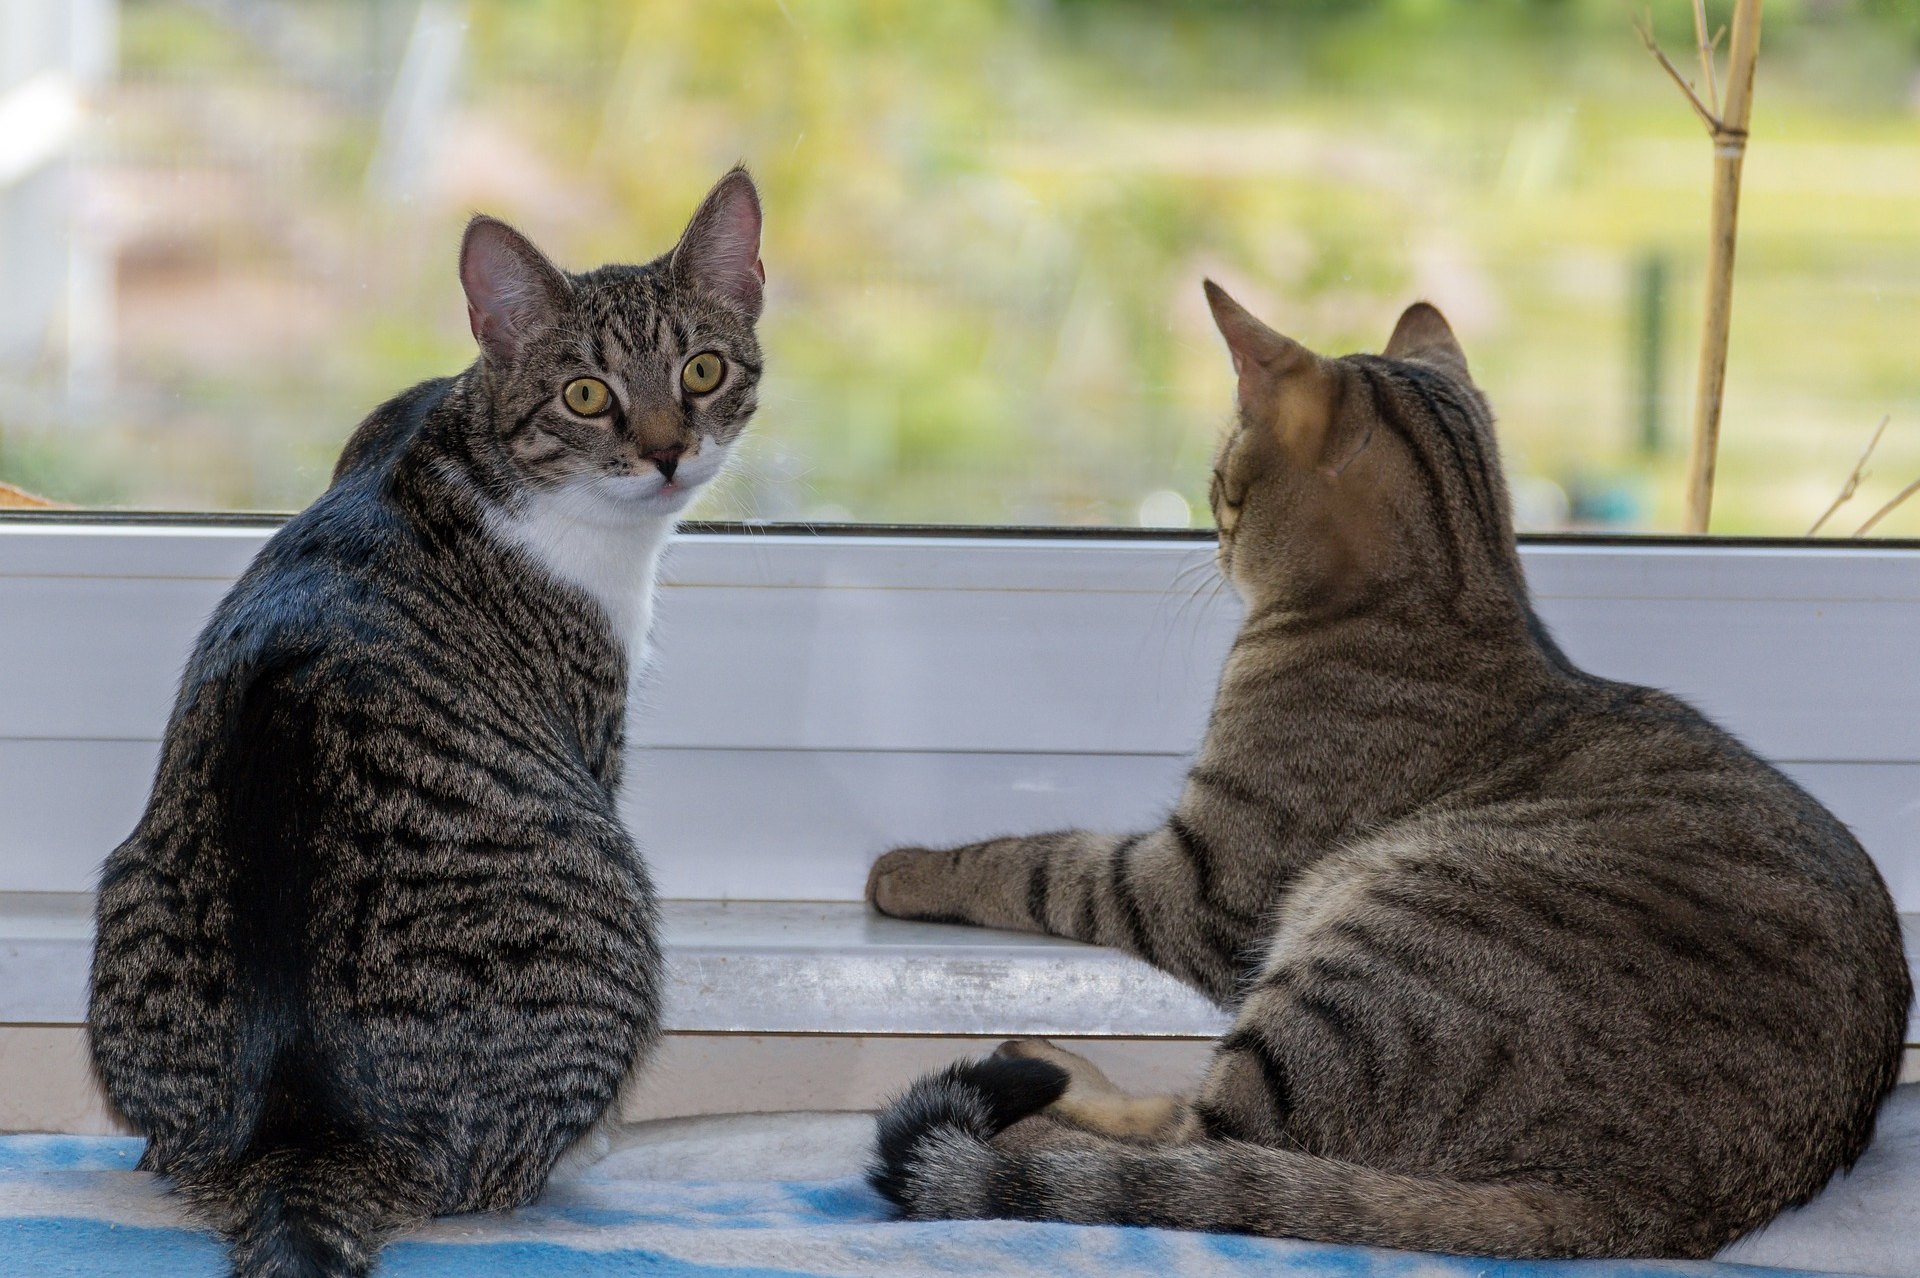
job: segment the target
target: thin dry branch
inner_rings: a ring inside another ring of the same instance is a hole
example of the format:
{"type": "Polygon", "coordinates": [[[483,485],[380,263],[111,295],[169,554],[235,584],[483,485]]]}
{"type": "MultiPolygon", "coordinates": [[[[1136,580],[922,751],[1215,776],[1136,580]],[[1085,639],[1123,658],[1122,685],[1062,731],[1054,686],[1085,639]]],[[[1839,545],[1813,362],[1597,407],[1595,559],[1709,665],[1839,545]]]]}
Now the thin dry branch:
{"type": "Polygon", "coordinates": [[[1832,503],[1807,531],[1806,536],[1813,537],[1844,504],[1854,496],[1866,473],[1865,467],[1890,422],[1890,414],[1883,417],[1832,503]]]}
{"type": "Polygon", "coordinates": [[[1856,538],[1862,537],[1887,515],[1893,511],[1920,489],[1920,479],[1916,479],[1872,515],[1853,535],[1856,538]]]}
{"type": "Polygon", "coordinates": [[[1723,130],[1723,124],[1715,109],[1702,102],[1695,90],[1660,47],[1652,30],[1650,16],[1642,16],[1634,20],[1634,26],[1647,50],[1670,77],[1711,133],[1717,137],[1723,130]]]}
{"type": "Polygon", "coordinates": [[[1704,0],[1693,0],[1693,12],[1696,36],[1706,94],[1706,101],[1712,108],[1714,115],[1719,113],[1719,92],[1717,87],[1713,58],[1718,39],[1717,35],[1709,37],[1704,0]]]}

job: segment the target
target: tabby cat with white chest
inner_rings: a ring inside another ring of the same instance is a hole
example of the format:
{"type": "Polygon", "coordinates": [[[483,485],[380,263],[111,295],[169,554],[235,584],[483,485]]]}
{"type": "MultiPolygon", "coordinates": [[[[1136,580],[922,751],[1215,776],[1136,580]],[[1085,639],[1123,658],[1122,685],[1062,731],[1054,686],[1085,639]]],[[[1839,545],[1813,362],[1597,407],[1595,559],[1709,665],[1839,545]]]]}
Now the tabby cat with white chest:
{"type": "Polygon", "coordinates": [[[1582,672],[1556,647],[1529,606],[1488,408],[1443,317],[1424,303],[1407,311],[1382,354],[1324,358],[1268,328],[1209,283],[1207,294],[1239,375],[1240,421],[1217,459],[1212,488],[1221,569],[1247,604],[1200,754],[1166,823],[1125,837],[1075,831],[884,855],[870,874],[868,897],[885,914],[1040,931],[1121,948],[1193,984],[1236,1014],[1191,1097],[1129,1098],[1085,1061],[1037,1039],[921,1080],[882,1116],[873,1181],[907,1216],[1124,1223],[1514,1257],[1706,1256],[1817,1191],[1866,1148],[1879,1102],[1895,1081],[1912,992],[1889,892],[1849,830],[1799,787],[1678,698],[1582,672]]]}
{"type": "Polygon", "coordinates": [[[186,668],[149,804],[134,833],[107,860],[99,897],[90,1018],[94,1063],[112,1101],[149,1142],[142,1165],[171,1177],[193,1210],[229,1239],[234,1273],[250,1277],[366,1275],[386,1237],[434,1214],[511,1209],[535,1196],[557,1159],[601,1118],[658,1035],[662,973],[653,886],[616,808],[630,668],[646,644],[656,563],[683,506],[720,471],[756,406],[762,281],[759,197],[740,169],[714,187],[673,250],[648,264],[565,273],[505,224],[482,216],[468,225],[458,264],[480,358],[461,375],[418,385],[375,411],[348,442],[327,492],[273,537],[213,614],[186,668]]]}

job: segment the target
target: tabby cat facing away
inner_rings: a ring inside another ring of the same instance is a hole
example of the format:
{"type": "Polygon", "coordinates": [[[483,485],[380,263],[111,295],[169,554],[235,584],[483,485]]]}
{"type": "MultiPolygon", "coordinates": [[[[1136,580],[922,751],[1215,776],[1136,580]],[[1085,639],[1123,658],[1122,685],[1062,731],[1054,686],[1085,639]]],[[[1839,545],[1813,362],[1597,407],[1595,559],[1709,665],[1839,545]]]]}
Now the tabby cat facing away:
{"type": "Polygon", "coordinates": [[[1487,407],[1442,316],[1424,303],[1404,314],[1383,355],[1325,359],[1267,328],[1211,283],[1207,294],[1239,375],[1240,423],[1217,460],[1212,492],[1222,570],[1248,605],[1195,767],[1164,826],[1124,838],[1074,831],[888,854],[873,867],[868,898],[885,913],[1048,932],[1125,949],[1196,986],[1237,1014],[1192,1099],[1123,1097],[1089,1063],[1034,1039],[918,1082],[882,1116],[873,1183],[911,1218],[998,1217],[1192,1228],[1439,1251],[1524,1256],[1707,1255],[1813,1193],[1860,1154],[1897,1069],[1911,992],[1889,893],[1843,825],[1794,784],[1674,696],[1584,674],[1549,639],[1527,601],[1487,407]]]}
{"type": "Polygon", "coordinates": [[[538,1193],[556,1159],[600,1118],[657,1035],[661,964],[650,878],[616,811],[629,667],[646,641],[655,564],[680,509],[720,468],[755,407],[762,283],[759,198],[743,170],[716,185],[672,252],[648,264],[565,274],[504,223],[476,217],[462,244],[460,272],[481,357],[462,375],[417,386],[375,411],[348,442],[328,492],[272,538],[211,618],[186,669],[149,805],[134,833],[108,859],[100,892],[91,1007],[93,1059],[112,1101],[149,1140],[144,1166],[170,1175],[195,1210],[228,1238],[238,1275],[365,1275],[385,1237],[432,1214],[513,1208],[538,1193]]]}

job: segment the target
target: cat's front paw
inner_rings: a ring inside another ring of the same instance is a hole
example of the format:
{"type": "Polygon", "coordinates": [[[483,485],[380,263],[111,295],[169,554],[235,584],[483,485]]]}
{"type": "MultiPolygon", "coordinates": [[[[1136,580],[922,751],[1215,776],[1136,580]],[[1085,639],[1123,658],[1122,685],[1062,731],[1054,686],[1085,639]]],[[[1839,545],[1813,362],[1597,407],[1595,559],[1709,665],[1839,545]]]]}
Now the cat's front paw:
{"type": "Polygon", "coordinates": [[[894,917],[940,921],[955,920],[950,904],[943,899],[941,873],[950,857],[949,853],[918,847],[907,847],[889,851],[878,858],[870,869],[865,890],[865,899],[878,912],[894,917]]]}

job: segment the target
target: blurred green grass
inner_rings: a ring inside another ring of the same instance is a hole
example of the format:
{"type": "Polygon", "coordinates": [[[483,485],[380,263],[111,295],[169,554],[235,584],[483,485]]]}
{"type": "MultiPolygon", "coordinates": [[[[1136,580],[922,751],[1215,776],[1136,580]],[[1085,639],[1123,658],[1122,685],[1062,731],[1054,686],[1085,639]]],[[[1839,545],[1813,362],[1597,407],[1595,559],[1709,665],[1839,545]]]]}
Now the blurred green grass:
{"type": "MultiPolygon", "coordinates": [[[[1333,0],[1288,4],[850,0],[473,0],[458,94],[417,192],[398,204],[373,198],[362,180],[398,47],[341,4],[280,4],[272,42],[199,6],[143,0],[123,12],[123,102],[101,148],[123,167],[226,174],[239,196],[212,225],[162,224],[148,236],[214,284],[183,285],[171,324],[220,324],[236,277],[284,290],[305,317],[282,338],[187,354],[127,323],[120,386],[84,431],[51,410],[0,433],[0,471],[30,455],[33,479],[56,496],[139,505],[290,508],[312,498],[358,415],[411,380],[456,370],[471,357],[450,262],[460,223],[475,206],[509,217],[573,266],[658,252],[723,166],[746,158],[766,192],[769,372],[750,456],[699,513],[748,518],[1129,524],[1153,492],[1179,491],[1203,523],[1206,461],[1230,410],[1231,381],[1199,298],[1198,279],[1213,273],[1274,324],[1322,350],[1378,349],[1403,304],[1427,295],[1449,312],[1501,417],[1506,463],[1536,497],[1569,494],[1575,520],[1661,530],[1678,526],[1709,183],[1709,144],[1608,0],[1333,0]],[[1636,415],[1632,279],[1649,256],[1669,263],[1661,451],[1642,452],[1636,415]],[[208,93],[221,93],[229,118],[209,121],[208,93]]],[[[1920,469],[1920,6],[1779,0],[1768,6],[1745,195],[1715,531],[1796,535],[1826,506],[1880,415],[1894,415],[1870,482],[1835,527],[1847,530],[1920,469]]],[[[1655,16],[1677,62],[1691,67],[1687,5],[1661,3],[1655,16]]],[[[1920,535],[1920,502],[1875,531],[1920,535]]],[[[1556,524],[1552,501],[1529,501],[1528,520],[1556,524]]]]}

